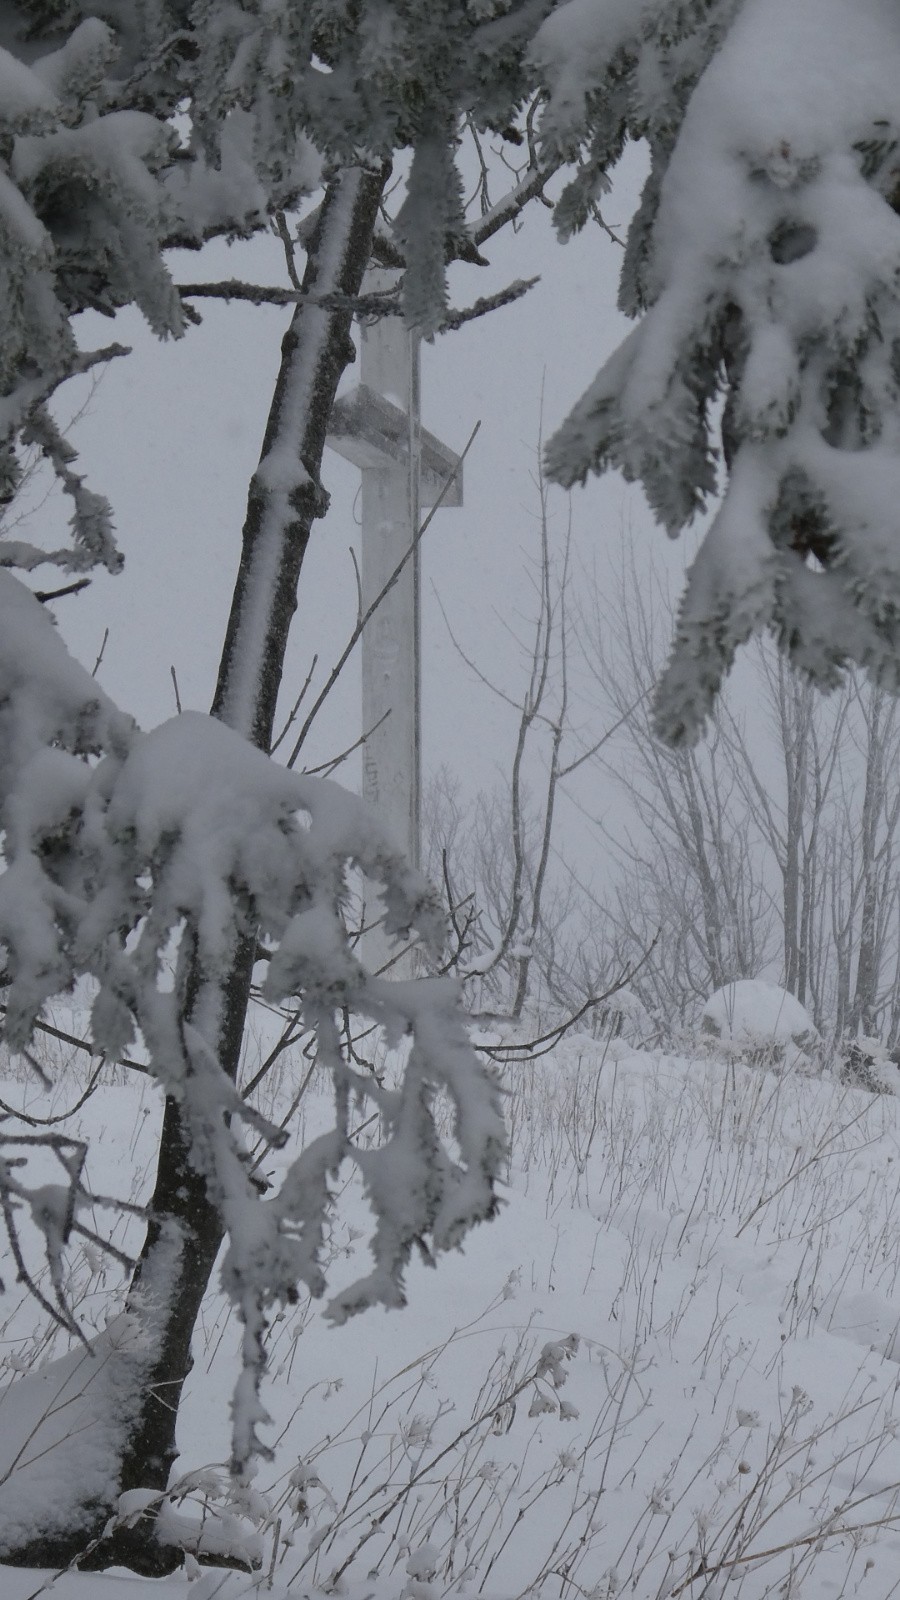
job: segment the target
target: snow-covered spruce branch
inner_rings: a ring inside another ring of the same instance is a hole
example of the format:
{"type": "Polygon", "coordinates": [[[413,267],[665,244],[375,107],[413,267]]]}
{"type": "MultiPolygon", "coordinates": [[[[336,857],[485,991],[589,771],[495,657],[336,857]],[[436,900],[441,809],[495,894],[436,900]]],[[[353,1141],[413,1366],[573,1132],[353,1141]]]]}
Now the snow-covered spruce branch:
{"type": "Polygon", "coordinates": [[[413,1248],[430,1255],[456,1244],[468,1226],[495,1210],[493,1184],[506,1147],[497,1091],[468,1046],[455,983],[448,980],[397,983],[369,978],[352,951],[342,917],[346,869],[352,865],[382,885],[387,934],[398,938],[411,929],[434,948],[443,938],[442,918],[433,891],[393,850],[363,806],[332,783],[284,770],[216,720],[191,712],[143,735],[68,656],[46,613],[16,579],[0,573],[0,788],[6,869],[0,876],[0,939],[7,959],[6,1037],[12,1049],[27,1047],[45,1002],[83,977],[93,985],[92,1046],[114,1060],[139,1034],[153,1075],[180,1104],[196,1161],[230,1237],[222,1277],[243,1319],[245,1368],[235,1409],[235,1463],[242,1466],[261,1446],[256,1388],[264,1366],[268,1310],[295,1297],[301,1284],[318,1296],[327,1288],[319,1257],[335,1174],[346,1160],[359,1172],[373,1213],[372,1270],[333,1300],[329,1313],[338,1321],[372,1303],[401,1304],[403,1271],[413,1248]],[[184,1021],[182,988],[188,959],[207,981],[228,970],[237,942],[255,929],[269,959],[263,991],[273,1002],[295,997],[335,1086],[335,1124],[294,1159],[278,1192],[263,1200],[252,1178],[245,1132],[253,1130],[280,1144],[285,1136],[249,1104],[223,1070],[194,1020],[184,1021]],[[409,1061],[400,1088],[388,1089],[347,1060],[336,1016],[344,1008],[374,1021],[392,1037],[411,1036],[409,1061]],[[350,1138],[350,1108],[367,1101],[378,1114],[386,1136],[378,1149],[362,1149],[350,1138]],[[456,1155],[442,1143],[431,1102],[441,1090],[453,1106],[456,1155]],[[167,977],[172,945],[181,951],[175,990],[167,977]]]}
{"type": "Polygon", "coordinates": [[[847,662],[860,664],[893,691],[900,685],[900,570],[895,539],[900,393],[894,353],[900,328],[896,279],[900,232],[897,154],[900,125],[896,34],[880,0],[710,0],[702,5],[584,6],[570,0],[544,21],[531,52],[548,92],[541,128],[545,158],[580,159],[580,169],[558,202],[557,224],[564,237],[583,225],[628,137],[646,138],[652,164],[624,255],[619,305],[636,322],[548,446],[548,470],[564,485],[613,466],[643,485],[657,519],[674,534],[722,495],[692,568],[656,710],[657,728],[675,744],[696,740],[737,651],[753,633],[770,627],[795,664],[825,688],[835,687],[847,662]]]}
{"type": "MultiPolygon", "coordinates": [[[[31,24],[14,6],[0,52],[0,132],[4,149],[2,299],[0,318],[0,502],[11,498],[21,474],[17,450],[29,414],[84,365],[72,319],[87,309],[108,315],[133,304],[159,337],[180,337],[191,318],[167,269],[166,252],[177,246],[196,249],[215,236],[248,237],[278,219],[365,154],[372,173],[388,167],[398,151],[412,151],[404,199],[391,223],[393,253],[404,262],[404,315],[426,334],[437,330],[447,306],[446,267],[448,259],[482,260],[466,226],[457,151],[459,119],[471,116],[479,127],[513,130],[523,105],[536,93],[526,51],[549,0],[516,7],[500,21],[484,9],[445,6],[438,27],[432,6],[402,7],[402,56],[374,48],[365,15],[344,14],[334,25],[281,0],[238,22],[220,0],[200,0],[187,19],[162,0],[151,0],[134,15],[112,9],[112,23],[74,12],[58,25],[31,24]],[[322,51],[345,90],[333,101],[322,93],[322,51]]],[[[492,227],[516,215],[547,179],[529,173],[492,227]]],[[[79,522],[100,523],[104,503],[79,487],[79,522]]],[[[317,231],[313,216],[303,240],[317,231]]]]}

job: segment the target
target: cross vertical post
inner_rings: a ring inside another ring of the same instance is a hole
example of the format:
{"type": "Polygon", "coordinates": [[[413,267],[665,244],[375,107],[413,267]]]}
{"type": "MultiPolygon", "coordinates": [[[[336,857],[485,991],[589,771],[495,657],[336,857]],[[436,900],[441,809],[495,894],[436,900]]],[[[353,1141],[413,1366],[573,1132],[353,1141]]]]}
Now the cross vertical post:
{"type": "MultiPolygon", "coordinates": [[[[362,638],[362,730],[366,738],[363,757],[363,797],[388,819],[411,861],[419,865],[421,757],[420,710],[420,563],[418,547],[372,618],[362,638]]],[[[397,404],[404,412],[406,437],[397,439],[397,454],[386,457],[380,465],[363,468],[361,476],[361,583],[363,612],[369,608],[413,542],[420,523],[417,459],[420,354],[418,340],[396,316],[362,322],[360,373],[363,387],[397,404]]],[[[365,288],[388,287],[397,275],[370,272],[365,288]]]]}
{"type": "MultiPolygon", "coordinates": [[[[460,458],[421,428],[419,340],[396,314],[361,319],[360,385],[335,404],[328,444],[361,469],[361,601],[364,614],[417,540],[422,506],[432,505],[452,472],[457,472],[442,504],[462,505],[460,458]]],[[[421,852],[421,729],[420,553],[417,545],[393,586],[372,616],[362,636],[363,796],[383,817],[408,857],[418,866],[421,852]]],[[[385,292],[397,286],[400,274],[371,268],[364,282],[363,293],[385,292]]]]}

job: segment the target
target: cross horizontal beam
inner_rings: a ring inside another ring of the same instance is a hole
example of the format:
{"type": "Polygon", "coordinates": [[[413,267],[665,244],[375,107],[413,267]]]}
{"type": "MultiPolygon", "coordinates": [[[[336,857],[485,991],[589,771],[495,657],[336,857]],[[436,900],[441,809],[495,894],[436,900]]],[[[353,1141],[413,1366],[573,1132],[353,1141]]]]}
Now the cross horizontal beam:
{"type": "MultiPolygon", "coordinates": [[[[406,412],[364,382],[335,403],[330,421],[328,444],[338,453],[361,469],[403,468],[409,460],[409,419],[406,412]]],[[[425,429],[420,429],[420,504],[427,507],[434,504],[452,472],[456,473],[441,503],[448,507],[460,507],[463,502],[462,468],[459,457],[425,429]]]]}

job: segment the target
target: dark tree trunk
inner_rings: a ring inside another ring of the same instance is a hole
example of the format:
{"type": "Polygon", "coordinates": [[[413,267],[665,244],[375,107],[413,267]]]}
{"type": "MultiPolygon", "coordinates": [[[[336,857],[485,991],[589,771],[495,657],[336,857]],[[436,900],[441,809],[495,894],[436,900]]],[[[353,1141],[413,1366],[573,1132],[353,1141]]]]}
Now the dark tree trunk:
{"type": "MultiPolygon", "coordinates": [[[[263,749],[269,750],[290,625],[296,608],[298,578],[313,522],[326,513],[327,497],[320,481],[321,463],[338,382],[355,353],[350,334],[352,312],[300,304],[294,314],[283,341],[281,362],[258,467],[250,486],[241,557],[211,712],[263,749]]],[[[329,185],[310,247],[301,291],[312,296],[357,296],[370,258],[375,223],[387,173],[349,169],[329,185]]]]}
{"type": "MultiPolygon", "coordinates": [[[[324,514],[328,501],[320,481],[321,463],[338,382],[353,354],[350,308],[298,303],[283,341],[282,356],[259,465],[250,485],[239,566],[212,711],[263,750],[269,749],[299,577],[313,522],[324,514]]],[[[152,1360],[121,1465],[120,1489],[165,1490],[176,1455],[176,1423],[183,1384],[191,1368],[191,1337],[224,1234],[219,1212],[191,1158],[177,1102],[166,1100],[150,1224],[133,1281],[132,1294],[151,1287],[166,1273],[165,1304],[158,1318],[152,1360]]],[[[329,184],[309,248],[302,288],[304,295],[356,297],[371,253],[373,233],[387,171],[343,170],[329,184]]],[[[185,1017],[195,1011],[217,1016],[216,1037],[210,1040],[229,1075],[237,1076],[253,967],[254,941],[244,941],[236,950],[229,978],[211,995],[209,982],[193,969],[185,985],[185,1017]]],[[[181,1563],[181,1555],[154,1540],[152,1525],[144,1523],[100,1541],[80,1564],[86,1569],[121,1563],[147,1574],[162,1575],[181,1563]]],[[[90,1539],[83,1528],[69,1538],[35,1541],[3,1559],[23,1565],[62,1565],[79,1556],[90,1539]]],[[[101,1532],[111,1507],[98,1510],[95,1533],[101,1532]]]]}

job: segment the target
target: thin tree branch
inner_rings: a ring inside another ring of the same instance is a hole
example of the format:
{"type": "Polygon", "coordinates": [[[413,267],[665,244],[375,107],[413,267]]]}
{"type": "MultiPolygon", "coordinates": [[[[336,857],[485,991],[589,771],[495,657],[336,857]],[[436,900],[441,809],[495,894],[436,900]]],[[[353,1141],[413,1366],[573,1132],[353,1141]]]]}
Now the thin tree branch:
{"type": "Polygon", "coordinates": [[[103,660],[104,653],[109,639],[109,627],[105,628],[103,637],[99,651],[92,670],[91,676],[96,678],[103,660]]]}
{"type": "MultiPolygon", "coordinates": [[[[465,651],[456,637],[440,596],[432,585],[433,595],[446,626],[449,637],[460,658],[482,684],[499,699],[517,713],[522,713],[522,704],[493,682],[465,651]]],[[[538,719],[548,727],[552,726],[550,719],[539,715],[538,719]]]]}
{"type": "Polygon", "coordinates": [[[269,755],[273,756],[287,735],[297,716],[301,704],[311,684],[318,662],[318,653],[315,652],[305,680],[290,712],[281,732],[270,746],[269,755]]]}
{"type": "Polygon", "coordinates": [[[390,714],[389,707],[369,729],[364,732],[349,746],[337,756],[315,767],[305,769],[306,774],[310,776],[319,775],[328,775],[332,772],[360,747],[365,744],[374,732],[386,721],[390,714]]]}
{"type": "Polygon", "coordinates": [[[590,748],[565,766],[559,769],[558,778],[562,781],[595,756],[598,752],[632,716],[637,707],[651,695],[652,689],[646,688],[637,698],[590,748]]]}
{"type": "Polygon", "coordinates": [[[47,603],[69,595],[78,593],[90,586],[91,582],[89,578],[84,577],[65,586],[51,591],[34,591],[35,599],[42,603],[47,603]]]}
{"type": "Polygon", "coordinates": [[[467,229],[467,235],[473,245],[478,246],[484,243],[505,226],[516,219],[531,200],[542,196],[545,187],[561,163],[554,163],[548,167],[540,166],[529,169],[524,178],[492,208],[467,229]]]}
{"type": "MultiPolygon", "coordinates": [[[[591,1009],[602,1004],[628,985],[649,959],[662,934],[659,929],[639,960],[623,973],[609,989],[598,995],[591,996],[571,1015],[562,1023],[545,1033],[525,1043],[492,1046],[478,1045],[479,1050],[495,1059],[515,1060],[520,1059],[530,1059],[535,1056],[549,1053],[566,1033],[591,1009]]],[[[513,1020],[495,1016],[493,1020],[513,1020]]]]}
{"type": "Polygon", "coordinates": [[[79,1111],[93,1095],[98,1085],[100,1076],[106,1064],[106,1058],[103,1057],[89,1079],[88,1085],[78,1100],[64,1112],[47,1117],[36,1117],[25,1111],[16,1109],[0,1099],[0,1111],[31,1127],[37,1128],[54,1126],[66,1121],[79,1111]]]}
{"type": "MultiPolygon", "coordinates": [[[[37,1018],[34,1025],[37,1030],[68,1044],[95,1058],[98,1053],[89,1041],[59,1029],[37,1018]]],[[[145,1075],[151,1075],[149,1067],[125,1057],[119,1057],[109,1064],[122,1066],[145,1075]]],[[[0,1002],[0,1014],[6,1015],[7,1007],[0,1002]]],[[[109,1057],[103,1059],[109,1062],[109,1057]]]]}
{"type": "Polygon", "coordinates": [[[284,248],[286,267],[292,286],[295,290],[300,291],[302,287],[301,281],[296,268],[294,242],[290,236],[284,211],[280,210],[275,213],[275,228],[284,248]]]}

